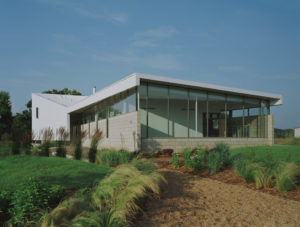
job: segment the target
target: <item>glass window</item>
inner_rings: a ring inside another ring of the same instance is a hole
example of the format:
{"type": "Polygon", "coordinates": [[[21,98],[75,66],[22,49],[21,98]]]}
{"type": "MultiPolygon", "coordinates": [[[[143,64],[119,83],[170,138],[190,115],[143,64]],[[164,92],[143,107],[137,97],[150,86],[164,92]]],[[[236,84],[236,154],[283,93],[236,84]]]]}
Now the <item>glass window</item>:
{"type": "Polygon", "coordinates": [[[169,120],[169,135],[173,137],[188,137],[188,91],[187,89],[177,88],[170,88],[169,93],[169,103],[170,107],[169,120]]]}
{"type": "Polygon", "coordinates": [[[207,95],[205,92],[195,91],[190,91],[189,100],[189,136],[192,137],[202,137],[206,135],[206,131],[203,129],[206,128],[206,120],[205,116],[207,112],[207,95]]]}
{"type": "Polygon", "coordinates": [[[40,108],[36,107],[36,119],[40,118],[39,117],[39,109],[40,108]]]}
{"type": "Polygon", "coordinates": [[[140,109],[141,125],[141,136],[142,138],[146,138],[147,136],[147,85],[145,84],[141,84],[139,88],[139,105],[140,109]]]}
{"type": "Polygon", "coordinates": [[[246,137],[255,138],[260,137],[260,126],[261,122],[260,115],[260,101],[261,100],[257,99],[246,98],[245,100],[244,107],[246,112],[244,120],[245,126],[244,136],[246,137]]]}
{"type": "Polygon", "coordinates": [[[148,85],[148,137],[167,137],[168,135],[168,87],[166,86],[154,85],[148,85]]]}
{"type": "Polygon", "coordinates": [[[225,137],[225,109],[225,96],[220,94],[209,93],[208,96],[208,124],[208,136],[211,137],[225,137]]]}
{"type": "Polygon", "coordinates": [[[110,98],[109,113],[109,117],[111,117],[115,116],[132,112],[136,111],[136,95],[135,88],[130,90],[129,90],[116,95],[110,98]]]}
{"type": "Polygon", "coordinates": [[[243,99],[242,97],[234,96],[227,96],[227,137],[243,137],[243,112],[244,114],[243,105],[243,99]]]}

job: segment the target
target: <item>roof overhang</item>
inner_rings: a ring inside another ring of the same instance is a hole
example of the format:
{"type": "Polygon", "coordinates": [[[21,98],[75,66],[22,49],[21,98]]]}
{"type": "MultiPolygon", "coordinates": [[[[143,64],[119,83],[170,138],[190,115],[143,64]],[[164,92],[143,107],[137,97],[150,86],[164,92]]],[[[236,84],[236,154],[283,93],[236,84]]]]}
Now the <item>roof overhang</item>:
{"type": "Polygon", "coordinates": [[[163,77],[146,74],[135,73],[101,90],[79,102],[69,107],[68,113],[77,112],[87,108],[88,107],[109,97],[134,87],[139,86],[141,81],[147,81],[151,82],[158,83],[188,87],[196,89],[200,89],[210,91],[235,95],[240,95],[245,97],[249,97],[258,98],[270,101],[271,105],[283,105],[283,98],[281,94],[266,93],[264,92],[249,90],[234,88],[222,86],[196,82],[177,79],[163,77]]]}

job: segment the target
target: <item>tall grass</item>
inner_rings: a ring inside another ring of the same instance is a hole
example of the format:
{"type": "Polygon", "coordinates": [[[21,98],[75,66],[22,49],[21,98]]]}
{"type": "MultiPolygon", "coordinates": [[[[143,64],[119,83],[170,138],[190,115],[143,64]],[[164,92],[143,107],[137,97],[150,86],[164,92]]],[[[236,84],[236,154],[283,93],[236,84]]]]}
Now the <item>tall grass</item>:
{"type": "Polygon", "coordinates": [[[207,163],[207,168],[210,174],[214,174],[218,172],[220,169],[222,161],[221,162],[222,158],[221,160],[221,154],[218,152],[211,152],[208,154],[207,163]]]}
{"type": "Polygon", "coordinates": [[[124,149],[122,149],[121,151],[120,149],[119,156],[119,160],[120,164],[124,164],[129,163],[132,157],[131,158],[131,153],[128,151],[124,149]]]}
{"type": "Polygon", "coordinates": [[[196,147],[193,151],[194,154],[192,158],[192,165],[194,169],[195,170],[197,171],[205,167],[207,161],[208,151],[207,149],[197,148],[196,147]]]}
{"type": "Polygon", "coordinates": [[[291,162],[284,162],[274,159],[271,152],[264,155],[264,159],[259,158],[252,152],[248,153],[240,153],[234,156],[233,160],[233,164],[234,170],[237,174],[241,176],[248,182],[255,182],[257,188],[267,188],[276,187],[280,191],[287,191],[295,189],[296,186],[299,185],[300,173],[300,168],[298,164],[291,162]]]}
{"type": "Polygon", "coordinates": [[[179,159],[178,154],[174,153],[172,154],[172,158],[171,162],[173,167],[175,168],[179,168],[179,159]]]}
{"type": "Polygon", "coordinates": [[[287,191],[292,190],[296,188],[296,186],[300,184],[300,166],[299,166],[294,163],[285,163],[281,165],[277,174],[276,173],[275,187],[280,191],[287,191]]]}
{"type": "Polygon", "coordinates": [[[117,151],[114,149],[101,149],[97,154],[96,163],[101,165],[114,167],[120,164],[124,164],[129,163],[129,162],[131,159],[131,154],[129,151],[125,150],[117,151]]]}
{"type": "Polygon", "coordinates": [[[183,152],[184,160],[184,167],[188,169],[192,168],[192,162],[191,158],[192,150],[189,148],[185,148],[183,152]]]}
{"type": "Polygon", "coordinates": [[[140,205],[143,200],[151,193],[157,195],[159,195],[162,186],[165,182],[165,180],[161,175],[154,171],[155,167],[154,163],[150,160],[135,160],[130,164],[120,165],[112,174],[101,181],[88,193],[84,196],[81,196],[67,200],[62,203],[49,214],[43,221],[42,226],[98,226],[127,226],[131,224],[136,214],[141,210],[140,205]]]}
{"type": "Polygon", "coordinates": [[[97,129],[94,133],[94,134],[92,138],[90,147],[88,155],[89,159],[90,162],[94,163],[96,159],[97,150],[98,144],[103,137],[103,133],[102,131],[97,129]]]}

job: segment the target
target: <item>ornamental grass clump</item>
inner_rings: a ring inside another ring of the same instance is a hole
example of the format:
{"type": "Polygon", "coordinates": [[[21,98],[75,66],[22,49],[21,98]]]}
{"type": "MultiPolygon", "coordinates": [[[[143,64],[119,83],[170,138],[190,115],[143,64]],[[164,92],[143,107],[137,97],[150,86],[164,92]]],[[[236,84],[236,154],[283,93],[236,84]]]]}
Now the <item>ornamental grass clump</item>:
{"type": "Polygon", "coordinates": [[[221,153],[220,154],[221,164],[220,162],[221,167],[224,167],[230,164],[230,160],[229,145],[222,142],[218,143],[217,143],[215,148],[215,152],[221,153]]]}
{"type": "Polygon", "coordinates": [[[66,157],[67,150],[66,149],[66,141],[69,135],[69,134],[65,127],[61,127],[57,130],[56,134],[60,137],[59,138],[57,142],[56,156],[59,157],[66,157]]]}
{"type": "Polygon", "coordinates": [[[121,164],[125,164],[130,162],[131,158],[131,153],[128,151],[124,149],[123,149],[119,151],[119,163],[121,164]]]}
{"type": "Polygon", "coordinates": [[[275,186],[279,191],[287,191],[295,189],[300,183],[300,166],[299,166],[294,163],[283,163],[279,168],[279,170],[276,175],[275,186]]]}
{"type": "Polygon", "coordinates": [[[133,225],[133,221],[137,213],[141,211],[141,207],[140,206],[147,197],[151,194],[158,196],[160,194],[161,188],[166,182],[166,181],[160,174],[155,171],[156,167],[154,163],[150,160],[134,160],[129,164],[125,164],[117,167],[113,173],[102,180],[96,186],[83,196],[76,196],[63,202],[49,214],[45,216],[41,225],[45,227],[56,226],[126,226],[133,225]]]}
{"type": "Polygon", "coordinates": [[[94,133],[93,137],[92,138],[90,147],[89,151],[88,156],[90,162],[94,163],[96,159],[97,149],[98,145],[100,141],[103,137],[103,132],[101,130],[97,129],[94,133]]]}
{"type": "Polygon", "coordinates": [[[173,152],[172,157],[171,163],[174,168],[179,168],[179,159],[178,154],[174,153],[173,152]]]}
{"type": "Polygon", "coordinates": [[[247,183],[254,182],[254,179],[251,166],[249,166],[249,163],[246,158],[245,155],[241,154],[237,154],[233,159],[233,166],[235,173],[244,178],[247,183]]]}
{"type": "Polygon", "coordinates": [[[50,155],[51,140],[53,139],[53,131],[50,127],[48,128],[42,129],[41,131],[42,139],[41,152],[41,156],[45,156],[49,157],[50,155]]]}
{"type": "Polygon", "coordinates": [[[86,131],[81,130],[80,133],[80,135],[76,136],[74,141],[75,143],[75,145],[74,156],[76,160],[81,160],[82,156],[82,138],[85,138],[86,134],[86,131]]]}
{"type": "Polygon", "coordinates": [[[198,147],[193,150],[192,163],[193,168],[197,171],[203,169],[205,166],[207,161],[207,157],[209,152],[207,149],[200,148],[198,147]]]}
{"type": "Polygon", "coordinates": [[[191,158],[192,150],[189,148],[185,148],[183,152],[184,160],[184,166],[187,170],[188,169],[192,168],[192,162],[191,158]]]}
{"type": "Polygon", "coordinates": [[[113,149],[103,149],[98,151],[97,159],[96,163],[101,165],[113,167],[119,165],[120,161],[120,156],[119,152],[113,149]]]}
{"type": "Polygon", "coordinates": [[[218,152],[211,152],[208,154],[207,161],[207,167],[208,171],[210,174],[214,174],[218,172],[219,171],[221,166],[222,160],[221,154],[218,152]]]}

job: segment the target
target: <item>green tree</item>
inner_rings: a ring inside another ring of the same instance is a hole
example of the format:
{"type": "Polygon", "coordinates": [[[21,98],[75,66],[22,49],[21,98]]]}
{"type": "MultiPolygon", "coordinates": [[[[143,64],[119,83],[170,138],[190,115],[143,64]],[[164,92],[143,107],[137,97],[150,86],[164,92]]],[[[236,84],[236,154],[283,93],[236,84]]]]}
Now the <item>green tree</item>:
{"type": "Polygon", "coordinates": [[[54,89],[42,92],[42,93],[49,94],[55,94],[70,95],[83,95],[80,92],[74,89],[72,90],[67,89],[69,88],[63,88],[65,89],[59,90],[54,89]]]}
{"type": "Polygon", "coordinates": [[[12,121],[12,117],[11,106],[10,97],[9,93],[4,91],[0,91],[0,135],[2,135],[5,133],[9,133],[11,128],[12,121]]]}

